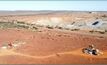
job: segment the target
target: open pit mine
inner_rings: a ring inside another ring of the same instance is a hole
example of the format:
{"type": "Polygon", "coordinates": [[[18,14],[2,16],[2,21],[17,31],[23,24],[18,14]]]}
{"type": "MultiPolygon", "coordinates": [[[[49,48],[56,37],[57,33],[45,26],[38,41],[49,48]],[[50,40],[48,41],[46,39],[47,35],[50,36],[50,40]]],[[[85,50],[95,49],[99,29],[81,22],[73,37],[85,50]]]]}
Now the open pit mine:
{"type": "Polygon", "coordinates": [[[77,11],[0,11],[0,64],[107,64],[107,12],[103,11],[103,12],[77,11]]]}

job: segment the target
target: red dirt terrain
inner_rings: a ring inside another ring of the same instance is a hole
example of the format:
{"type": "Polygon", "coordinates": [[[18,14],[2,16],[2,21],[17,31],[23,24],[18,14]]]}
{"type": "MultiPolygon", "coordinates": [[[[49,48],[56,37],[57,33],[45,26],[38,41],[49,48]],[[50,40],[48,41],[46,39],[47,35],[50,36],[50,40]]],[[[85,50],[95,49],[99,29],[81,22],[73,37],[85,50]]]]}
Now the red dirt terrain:
{"type": "Polygon", "coordinates": [[[81,63],[99,63],[107,63],[106,61],[107,61],[107,44],[106,45],[107,40],[107,36],[103,36],[103,38],[99,38],[103,35],[95,35],[83,34],[72,32],[66,32],[55,30],[41,29],[41,32],[33,32],[25,30],[23,30],[9,29],[7,30],[0,30],[0,42],[7,41],[12,43],[15,40],[21,40],[26,42],[26,44],[21,45],[16,48],[10,49],[1,49],[0,52],[0,63],[9,64],[18,64],[22,63],[31,64],[33,63],[38,64],[64,64],[81,63]],[[89,55],[85,54],[82,53],[81,49],[87,46],[92,43],[99,49],[103,52],[103,54],[98,56],[89,55]]]}
{"type": "MultiPolygon", "coordinates": [[[[43,27],[39,28],[35,31],[33,31],[25,29],[17,29],[13,28],[5,29],[0,29],[0,64],[107,64],[107,34],[93,33],[88,32],[84,31],[75,31],[59,29],[55,28],[51,29],[43,27]],[[97,55],[99,56],[90,55],[82,53],[82,49],[86,47],[91,44],[94,44],[96,48],[97,48],[104,54],[97,55]],[[20,40],[19,45],[11,48],[3,48],[1,47],[5,44],[3,43],[15,43],[13,42],[17,40],[20,40]]],[[[14,15],[10,16],[3,16],[3,14],[0,18],[1,21],[6,22],[8,19],[8,22],[12,22],[12,21],[17,19],[17,21],[19,17],[20,19],[18,20],[25,20],[25,18],[27,22],[32,21],[32,19],[33,18],[34,21],[35,16],[39,18],[39,16],[42,16],[42,15],[37,14],[39,15],[32,15],[32,17],[31,16],[28,15],[24,16],[25,15],[21,16],[22,15],[18,16],[14,15]],[[27,20],[27,16],[28,18],[29,20],[27,20]],[[31,19],[29,18],[30,17],[31,17],[31,19]],[[23,18],[20,18],[21,17],[23,18]]],[[[61,17],[61,14],[54,14],[54,16],[56,15],[60,17],[61,17]]],[[[67,20],[66,16],[64,16],[66,20],[67,20]]],[[[68,15],[68,19],[70,20],[70,18],[68,15]]],[[[45,16],[47,15],[49,14],[45,14],[45,16]]],[[[90,18],[91,19],[93,17],[90,17],[90,18]]],[[[90,16],[92,15],[88,15],[90,16]]],[[[43,16],[44,17],[44,14],[43,16]]]]}

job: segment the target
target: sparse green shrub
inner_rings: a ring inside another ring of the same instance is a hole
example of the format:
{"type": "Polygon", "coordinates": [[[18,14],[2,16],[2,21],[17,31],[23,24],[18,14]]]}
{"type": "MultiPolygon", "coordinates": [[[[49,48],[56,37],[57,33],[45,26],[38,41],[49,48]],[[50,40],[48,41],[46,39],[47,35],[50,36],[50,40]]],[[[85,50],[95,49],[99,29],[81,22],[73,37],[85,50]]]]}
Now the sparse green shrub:
{"type": "Polygon", "coordinates": [[[73,29],[76,31],[81,30],[79,29],[73,29]]]}
{"type": "Polygon", "coordinates": [[[48,25],[49,26],[45,26],[47,27],[45,28],[52,29],[54,28],[48,25]]]}
{"type": "Polygon", "coordinates": [[[62,27],[58,27],[58,29],[64,29],[62,27]]]}
{"type": "Polygon", "coordinates": [[[99,31],[99,33],[104,34],[105,34],[105,32],[99,31]]]}
{"type": "Polygon", "coordinates": [[[77,31],[81,29],[79,29],[71,29],[71,31],[77,31]]]}
{"type": "Polygon", "coordinates": [[[28,29],[29,27],[30,26],[20,25],[16,25],[20,28],[23,28],[28,29]]]}
{"type": "Polygon", "coordinates": [[[34,28],[35,30],[39,28],[33,26],[33,30],[34,28]]]}
{"type": "Polygon", "coordinates": [[[93,30],[88,31],[91,33],[92,33],[95,31],[93,30]]]}
{"type": "Polygon", "coordinates": [[[20,24],[25,24],[25,22],[19,21],[16,22],[20,24]]]}
{"type": "Polygon", "coordinates": [[[17,28],[22,29],[20,28],[26,29],[30,29],[28,28],[32,27],[31,30],[34,29],[32,30],[36,29],[34,30],[38,29],[38,28],[32,25],[28,24],[27,23],[18,21],[18,23],[10,22],[0,22],[0,27],[1,29],[10,28],[17,28]]]}

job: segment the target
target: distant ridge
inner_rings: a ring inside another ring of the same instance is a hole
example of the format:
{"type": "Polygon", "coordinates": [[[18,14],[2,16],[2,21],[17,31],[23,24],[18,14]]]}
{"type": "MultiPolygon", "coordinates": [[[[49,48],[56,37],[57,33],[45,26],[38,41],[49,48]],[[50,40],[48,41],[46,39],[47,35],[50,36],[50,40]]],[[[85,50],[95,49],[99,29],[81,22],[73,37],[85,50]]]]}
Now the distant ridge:
{"type": "Polygon", "coordinates": [[[36,11],[32,10],[13,10],[15,11],[12,10],[8,11],[4,10],[0,10],[0,16],[14,15],[33,15],[42,14],[46,14],[59,13],[59,14],[62,13],[80,13],[84,12],[82,13],[87,12],[85,13],[90,12],[101,12],[99,13],[104,12],[102,13],[106,12],[107,12],[107,11],[77,11],[63,10],[40,10],[36,11]]]}

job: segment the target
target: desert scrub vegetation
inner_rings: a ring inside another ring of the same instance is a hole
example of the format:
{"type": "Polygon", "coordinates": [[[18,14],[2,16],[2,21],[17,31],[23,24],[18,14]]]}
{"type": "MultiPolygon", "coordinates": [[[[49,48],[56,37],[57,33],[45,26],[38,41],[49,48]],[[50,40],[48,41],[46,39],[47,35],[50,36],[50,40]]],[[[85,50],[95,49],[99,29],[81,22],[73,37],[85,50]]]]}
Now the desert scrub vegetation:
{"type": "Polygon", "coordinates": [[[105,34],[105,32],[101,31],[98,32],[101,34],[105,34]]]}
{"type": "Polygon", "coordinates": [[[59,26],[58,28],[58,26],[55,28],[62,29],[63,29],[63,28],[59,26]]]}
{"type": "Polygon", "coordinates": [[[22,24],[26,24],[26,23],[21,21],[17,21],[17,23],[22,24]]]}
{"type": "Polygon", "coordinates": [[[46,28],[51,29],[53,29],[53,27],[48,25],[47,24],[46,28]]]}
{"type": "Polygon", "coordinates": [[[12,28],[16,26],[17,25],[13,25],[15,24],[11,22],[0,22],[0,27],[3,28],[12,28]]]}
{"type": "Polygon", "coordinates": [[[76,29],[71,29],[71,31],[79,31],[81,29],[78,29],[74,28],[76,29]]]}
{"type": "Polygon", "coordinates": [[[93,33],[94,33],[94,30],[91,30],[88,32],[93,33]]]}
{"type": "Polygon", "coordinates": [[[105,30],[98,30],[94,31],[97,32],[101,34],[105,34],[106,33],[105,30]]]}
{"type": "Polygon", "coordinates": [[[37,27],[31,25],[24,22],[16,21],[18,22],[13,23],[15,22],[0,22],[0,28],[3,29],[11,28],[24,29],[29,29],[29,28],[32,30],[37,30],[37,27]],[[30,28],[31,26],[33,28],[30,28]]]}
{"type": "Polygon", "coordinates": [[[101,34],[105,34],[106,32],[106,30],[92,30],[88,32],[92,33],[97,32],[101,34]]]}

